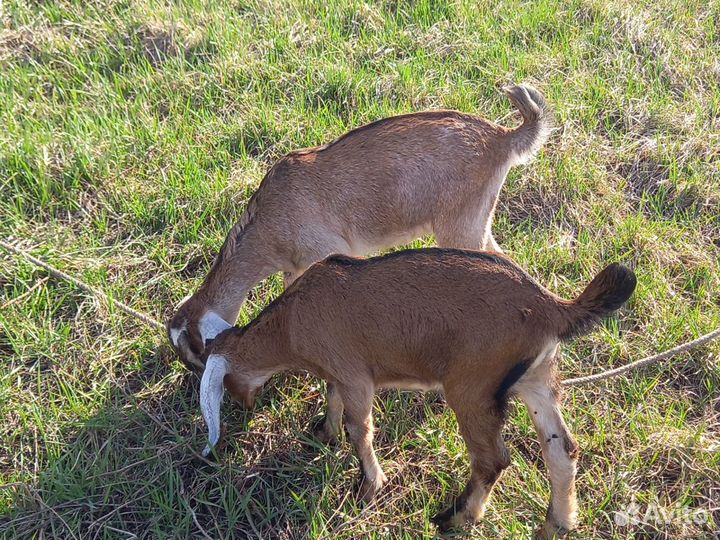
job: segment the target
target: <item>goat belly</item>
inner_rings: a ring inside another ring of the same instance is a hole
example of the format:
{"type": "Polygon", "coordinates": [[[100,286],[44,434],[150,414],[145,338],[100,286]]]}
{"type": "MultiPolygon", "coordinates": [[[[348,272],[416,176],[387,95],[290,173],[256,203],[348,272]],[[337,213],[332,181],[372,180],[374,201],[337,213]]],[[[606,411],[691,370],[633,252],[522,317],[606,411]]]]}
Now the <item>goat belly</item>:
{"type": "Polygon", "coordinates": [[[407,390],[430,391],[443,391],[443,387],[441,382],[426,381],[417,379],[407,378],[396,378],[398,379],[385,380],[381,381],[376,385],[380,388],[389,389],[407,390]]]}

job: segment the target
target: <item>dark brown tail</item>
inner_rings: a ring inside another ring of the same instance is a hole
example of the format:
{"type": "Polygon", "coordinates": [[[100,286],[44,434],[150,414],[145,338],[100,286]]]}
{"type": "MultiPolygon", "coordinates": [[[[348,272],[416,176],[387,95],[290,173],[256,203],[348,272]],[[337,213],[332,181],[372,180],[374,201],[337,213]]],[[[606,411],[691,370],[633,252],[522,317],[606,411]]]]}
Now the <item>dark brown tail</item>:
{"type": "Polygon", "coordinates": [[[600,272],[574,301],[567,304],[568,318],[566,328],[561,332],[559,337],[564,340],[587,333],[600,321],[608,316],[618,309],[629,299],[636,287],[636,276],[631,270],[617,263],[613,263],[600,272]]]}

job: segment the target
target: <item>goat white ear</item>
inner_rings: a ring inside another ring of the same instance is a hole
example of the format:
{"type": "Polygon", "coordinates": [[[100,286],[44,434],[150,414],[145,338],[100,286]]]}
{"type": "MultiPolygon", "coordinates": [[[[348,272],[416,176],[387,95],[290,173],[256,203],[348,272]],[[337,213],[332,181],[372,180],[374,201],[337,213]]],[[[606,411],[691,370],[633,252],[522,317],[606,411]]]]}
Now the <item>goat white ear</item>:
{"type": "Polygon", "coordinates": [[[223,356],[211,354],[208,358],[201,381],[200,390],[200,403],[203,416],[208,428],[208,444],[202,452],[202,457],[207,457],[219,441],[220,435],[220,409],[222,401],[224,388],[223,383],[224,377],[228,371],[228,364],[223,356]]]}
{"type": "Polygon", "coordinates": [[[233,326],[213,311],[207,311],[201,318],[198,325],[199,331],[201,335],[203,343],[204,344],[209,340],[213,339],[223,331],[233,326]]]}
{"type": "Polygon", "coordinates": [[[234,325],[228,322],[221,317],[218,317],[220,321],[225,327],[224,329],[230,328],[234,326],[234,325]]]}

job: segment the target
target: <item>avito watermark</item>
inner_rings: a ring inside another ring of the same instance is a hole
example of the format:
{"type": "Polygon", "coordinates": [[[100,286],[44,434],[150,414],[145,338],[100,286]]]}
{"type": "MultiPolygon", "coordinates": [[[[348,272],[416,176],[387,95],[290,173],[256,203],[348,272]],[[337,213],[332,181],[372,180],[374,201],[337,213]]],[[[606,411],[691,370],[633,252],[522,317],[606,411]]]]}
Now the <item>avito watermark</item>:
{"type": "Polygon", "coordinates": [[[681,525],[691,525],[689,524],[701,525],[707,523],[710,518],[709,510],[701,508],[692,508],[678,504],[673,505],[669,507],[661,505],[656,502],[650,502],[644,505],[640,504],[633,500],[631,503],[622,510],[614,512],[614,521],[620,527],[628,527],[642,524],[663,525],[668,525],[672,524],[681,525]]]}

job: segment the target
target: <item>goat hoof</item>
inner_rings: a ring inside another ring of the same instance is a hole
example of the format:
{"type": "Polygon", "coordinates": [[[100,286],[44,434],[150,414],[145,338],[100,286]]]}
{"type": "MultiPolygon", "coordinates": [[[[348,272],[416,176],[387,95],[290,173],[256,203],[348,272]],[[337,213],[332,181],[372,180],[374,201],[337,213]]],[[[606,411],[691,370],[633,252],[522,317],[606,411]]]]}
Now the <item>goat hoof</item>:
{"type": "Polygon", "coordinates": [[[372,482],[363,476],[360,481],[360,484],[358,490],[358,499],[367,504],[371,502],[375,497],[387,480],[387,478],[383,475],[377,482],[372,482]]]}
{"type": "Polygon", "coordinates": [[[548,518],[540,529],[536,533],[535,537],[540,540],[551,540],[565,538],[571,530],[555,522],[552,518],[548,518]]]}
{"type": "Polygon", "coordinates": [[[327,445],[333,445],[337,443],[337,435],[328,433],[326,429],[323,427],[317,431],[315,435],[318,440],[323,443],[327,445]]]}
{"type": "Polygon", "coordinates": [[[376,489],[372,486],[370,482],[364,481],[360,485],[358,491],[358,497],[363,503],[367,504],[371,502],[374,498],[376,493],[376,489]]]}
{"type": "Polygon", "coordinates": [[[326,420],[324,415],[313,420],[311,424],[312,425],[311,430],[314,438],[323,443],[328,445],[337,443],[337,438],[336,434],[331,433],[330,434],[326,428],[326,420]]]}
{"type": "Polygon", "coordinates": [[[431,522],[436,525],[440,533],[445,533],[450,531],[456,527],[456,512],[452,506],[444,511],[435,515],[435,516],[431,518],[431,522]]]}

